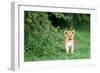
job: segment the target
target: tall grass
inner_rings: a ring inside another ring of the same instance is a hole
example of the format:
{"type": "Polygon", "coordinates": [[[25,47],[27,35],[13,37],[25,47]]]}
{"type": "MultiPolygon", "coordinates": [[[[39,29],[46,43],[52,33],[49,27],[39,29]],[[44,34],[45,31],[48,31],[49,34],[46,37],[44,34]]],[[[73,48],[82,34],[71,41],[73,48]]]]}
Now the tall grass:
{"type": "MultiPolygon", "coordinates": [[[[38,39],[34,39],[31,46],[32,48],[27,50],[26,48],[24,56],[25,60],[26,61],[32,61],[47,60],[55,60],[70,59],[83,59],[90,58],[90,36],[89,34],[91,33],[84,31],[76,31],[75,40],[76,38],[75,45],[75,53],[73,54],[66,54],[64,47],[64,36],[63,31],[59,31],[59,32],[52,33],[50,36],[44,37],[37,40],[38,39]],[[77,41],[78,39],[78,43],[77,41]]],[[[33,38],[35,38],[34,35],[33,38]]]]}
{"type": "Polygon", "coordinates": [[[24,37],[25,38],[24,41],[24,61],[34,61],[51,60],[61,60],[78,59],[83,59],[90,58],[90,27],[88,22],[88,24],[81,27],[77,27],[75,33],[75,53],[73,54],[68,54],[65,52],[64,45],[64,39],[65,41],[64,34],[64,30],[66,30],[59,27],[55,27],[53,26],[51,21],[49,21],[48,15],[44,13],[39,13],[41,14],[37,13],[39,14],[33,12],[33,14],[28,17],[25,18],[25,25],[24,29],[25,27],[24,34],[25,34],[24,37]]]}

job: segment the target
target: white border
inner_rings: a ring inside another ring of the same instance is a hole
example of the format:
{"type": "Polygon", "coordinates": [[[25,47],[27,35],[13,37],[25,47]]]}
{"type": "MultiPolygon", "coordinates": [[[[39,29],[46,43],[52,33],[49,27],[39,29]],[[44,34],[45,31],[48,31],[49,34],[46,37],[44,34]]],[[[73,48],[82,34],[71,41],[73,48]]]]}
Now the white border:
{"type": "Polygon", "coordinates": [[[83,6],[70,5],[64,6],[56,6],[34,5],[31,3],[21,3],[15,2],[17,3],[12,3],[12,16],[13,14],[12,21],[12,31],[13,29],[12,35],[13,33],[12,38],[13,36],[12,41],[12,55],[13,55],[11,60],[12,64],[11,65],[11,69],[17,71],[17,70],[21,70],[26,69],[24,70],[31,69],[29,70],[34,69],[40,69],[55,68],[55,67],[57,68],[66,67],[64,68],[69,67],[77,67],[86,66],[84,67],[88,66],[92,66],[96,65],[97,61],[97,56],[95,55],[97,55],[96,51],[97,53],[97,48],[98,48],[96,44],[94,43],[98,40],[96,40],[94,35],[96,35],[96,8],[83,6]],[[91,33],[91,59],[87,59],[71,60],[66,60],[50,61],[45,61],[29,62],[24,62],[24,10],[29,11],[39,11],[58,12],[73,13],[84,13],[88,14],[87,13],[91,14],[91,30],[92,28],[91,33]]]}

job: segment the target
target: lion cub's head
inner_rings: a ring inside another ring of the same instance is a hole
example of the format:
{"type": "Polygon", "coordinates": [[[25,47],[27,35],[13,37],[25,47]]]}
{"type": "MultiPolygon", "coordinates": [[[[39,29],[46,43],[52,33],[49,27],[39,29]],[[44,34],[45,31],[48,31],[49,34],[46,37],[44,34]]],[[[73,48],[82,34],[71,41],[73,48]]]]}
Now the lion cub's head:
{"type": "Polygon", "coordinates": [[[69,40],[72,40],[74,38],[75,32],[76,31],[64,31],[64,33],[65,37],[69,40]]]}

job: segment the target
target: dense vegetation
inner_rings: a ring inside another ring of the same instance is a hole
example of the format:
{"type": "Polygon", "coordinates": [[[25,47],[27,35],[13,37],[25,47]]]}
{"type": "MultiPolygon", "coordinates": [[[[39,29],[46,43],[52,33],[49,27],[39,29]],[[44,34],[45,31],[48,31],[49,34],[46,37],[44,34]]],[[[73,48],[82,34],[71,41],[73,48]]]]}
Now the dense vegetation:
{"type": "Polygon", "coordinates": [[[25,11],[24,14],[24,60],[27,61],[32,61],[49,60],[56,60],[73,59],[85,59],[90,57],[90,14],[85,14],[63,13],[46,12],[41,12],[25,11]],[[76,33],[75,34],[75,53],[73,54],[66,54],[65,50],[64,49],[64,31],[67,30],[71,30],[74,29],[76,33]]]}

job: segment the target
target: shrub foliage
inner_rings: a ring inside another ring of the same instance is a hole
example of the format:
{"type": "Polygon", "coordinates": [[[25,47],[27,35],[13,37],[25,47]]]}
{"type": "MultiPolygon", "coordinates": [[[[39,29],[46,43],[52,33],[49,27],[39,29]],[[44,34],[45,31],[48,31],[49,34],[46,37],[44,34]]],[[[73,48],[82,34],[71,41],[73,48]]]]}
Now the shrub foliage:
{"type": "MultiPolygon", "coordinates": [[[[75,29],[78,34],[76,34],[76,38],[80,41],[84,40],[83,38],[85,38],[89,40],[90,40],[89,38],[91,37],[89,36],[90,30],[90,15],[88,14],[82,14],[66,13],[62,13],[46,12],[25,11],[24,14],[24,60],[27,61],[34,61],[45,60],[49,60],[66,59],[82,58],[86,58],[90,57],[89,51],[90,47],[88,46],[86,46],[85,52],[87,53],[82,55],[81,56],[81,52],[85,50],[80,50],[79,53],[76,53],[75,56],[69,55],[66,54],[64,48],[64,33],[63,35],[64,30],[67,30],[71,28],[72,26],[75,29]],[[83,37],[80,35],[83,33],[85,34],[83,36],[87,36],[82,38],[83,37]],[[81,33],[78,32],[80,31],[81,33]]],[[[86,41],[88,40],[84,41],[83,42],[81,45],[76,46],[76,48],[83,48],[78,46],[80,46],[88,43],[90,45],[89,41],[87,43],[86,41]]]]}

